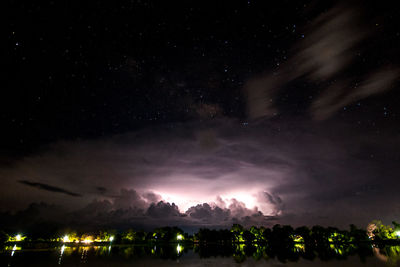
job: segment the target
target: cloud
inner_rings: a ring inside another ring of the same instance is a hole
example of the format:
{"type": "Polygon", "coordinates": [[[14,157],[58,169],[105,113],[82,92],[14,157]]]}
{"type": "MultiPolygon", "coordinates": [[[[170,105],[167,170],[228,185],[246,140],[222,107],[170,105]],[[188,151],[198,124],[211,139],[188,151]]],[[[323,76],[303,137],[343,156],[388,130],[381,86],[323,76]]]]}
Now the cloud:
{"type": "Polygon", "coordinates": [[[173,203],[172,204],[163,202],[164,201],[161,201],[156,204],[154,203],[151,204],[146,213],[149,216],[153,218],[160,218],[164,219],[172,217],[178,217],[182,215],[179,211],[178,207],[173,203]]]}
{"type": "Polygon", "coordinates": [[[355,54],[353,50],[357,45],[366,38],[368,32],[360,26],[359,9],[345,5],[340,5],[332,8],[315,19],[308,27],[306,31],[304,40],[295,49],[295,55],[288,65],[294,64],[295,68],[290,70],[288,74],[291,80],[303,75],[308,75],[311,80],[324,80],[332,77],[339,72],[344,70],[351,61],[355,54]]]}
{"type": "Polygon", "coordinates": [[[228,207],[231,211],[234,217],[240,218],[246,216],[250,215],[253,213],[257,212],[257,209],[252,210],[254,211],[248,209],[245,204],[245,203],[239,201],[235,199],[232,199],[232,200],[228,207]]]}
{"type": "Polygon", "coordinates": [[[15,231],[19,231],[22,229],[32,229],[33,225],[39,228],[35,230],[42,230],[44,225],[51,228],[46,229],[49,231],[52,231],[54,227],[56,228],[62,224],[65,220],[68,213],[68,209],[59,205],[49,204],[42,202],[37,203],[32,203],[26,208],[15,213],[0,213],[0,227],[3,229],[15,229],[15,231]]]}
{"type": "Polygon", "coordinates": [[[146,202],[135,190],[129,189],[121,189],[121,190],[120,194],[114,197],[114,199],[113,203],[115,208],[118,209],[126,209],[135,207],[138,208],[143,209],[147,206],[148,206],[146,202]]]}
{"type": "Polygon", "coordinates": [[[99,193],[104,195],[107,191],[107,189],[103,187],[99,186],[100,187],[96,187],[96,188],[99,193]]]}
{"type": "Polygon", "coordinates": [[[274,195],[269,193],[265,191],[258,193],[258,201],[261,208],[263,205],[267,205],[272,211],[271,214],[275,215],[273,216],[281,215],[283,211],[284,207],[284,204],[282,200],[278,195],[274,195]]]}
{"type": "Polygon", "coordinates": [[[161,201],[162,199],[162,197],[160,195],[156,194],[153,192],[145,192],[142,194],[142,198],[148,203],[156,203],[161,201]]]}
{"type": "Polygon", "coordinates": [[[351,86],[350,81],[343,81],[335,83],[330,86],[323,92],[319,96],[312,104],[311,109],[311,113],[316,120],[322,120],[331,117],[336,112],[342,108],[358,100],[377,94],[382,93],[390,89],[390,86],[395,83],[398,78],[400,73],[400,69],[383,69],[370,74],[366,79],[356,86],[351,86]]]}
{"type": "Polygon", "coordinates": [[[186,213],[190,219],[198,220],[207,224],[221,224],[225,222],[226,223],[231,217],[231,213],[229,209],[224,208],[224,209],[217,206],[212,207],[207,203],[202,203],[204,204],[199,204],[188,209],[186,213]]]}
{"type": "Polygon", "coordinates": [[[74,211],[70,221],[126,226],[133,225],[192,225],[197,227],[230,225],[234,222],[268,224],[275,222],[295,224],[300,223],[311,224],[336,220],[338,225],[347,223],[349,216],[353,214],[352,222],[364,224],[375,214],[383,214],[380,218],[393,216],[393,211],[383,211],[382,206],[400,201],[394,188],[398,188],[397,176],[400,172],[399,167],[390,159],[399,157],[399,140],[393,137],[396,133],[389,133],[382,139],[344,124],[328,121],[317,123],[305,120],[267,121],[244,125],[239,121],[225,118],[199,123],[193,122],[171,126],[165,125],[136,132],[99,139],[55,143],[39,153],[20,159],[9,167],[0,169],[0,175],[7,190],[2,192],[1,207],[13,207],[17,210],[25,209],[31,202],[41,201],[66,207],[70,211],[74,211]],[[19,178],[30,176],[44,184],[81,193],[80,198],[45,190],[39,190],[20,182],[19,178]],[[211,131],[215,146],[204,146],[200,134],[211,131]]]}
{"type": "Polygon", "coordinates": [[[245,204],[237,200],[233,199],[229,207],[224,207],[225,203],[222,204],[222,207],[212,203],[211,204],[207,203],[199,204],[188,209],[186,213],[188,221],[185,223],[188,224],[202,226],[207,226],[230,227],[232,224],[237,223],[241,224],[247,227],[254,225],[265,225],[263,226],[271,225],[272,218],[278,219],[274,216],[266,216],[261,212],[256,209],[248,209],[245,204]]]}
{"type": "Polygon", "coordinates": [[[220,106],[216,104],[214,104],[198,103],[200,104],[196,104],[195,107],[196,112],[200,118],[205,119],[214,118],[222,115],[222,110],[220,106]]]}
{"type": "Polygon", "coordinates": [[[39,188],[39,189],[48,191],[52,192],[65,194],[71,196],[77,197],[81,197],[82,195],[77,193],[71,192],[67,190],[54,186],[49,185],[47,184],[35,182],[33,182],[25,180],[20,180],[19,183],[27,185],[33,187],[39,188]]]}
{"type": "Polygon", "coordinates": [[[362,45],[372,36],[372,32],[363,25],[360,14],[362,9],[343,4],[332,8],[314,19],[305,29],[304,39],[292,48],[292,56],[274,72],[266,72],[260,75],[256,75],[248,80],[243,89],[246,96],[247,114],[250,119],[256,119],[273,117],[279,112],[276,102],[278,94],[291,82],[301,78],[308,82],[315,82],[321,90],[319,94],[311,104],[310,112],[312,117],[317,120],[323,120],[328,118],[343,107],[361,99],[389,90],[397,80],[400,74],[400,69],[396,66],[373,66],[364,74],[365,78],[361,80],[348,74],[350,68],[361,69],[355,65],[355,55],[359,54],[362,45]]]}
{"type": "Polygon", "coordinates": [[[277,109],[275,106],[275,96],[280,88],[284,84],[280,77],[275,74],[264,74],[252,78],[247,81],[244,87],[244,92],[246,97],[247,109],[247,113],[250,119],[254,119],[266,117],[271,117],[277,114],[277,109]]]}

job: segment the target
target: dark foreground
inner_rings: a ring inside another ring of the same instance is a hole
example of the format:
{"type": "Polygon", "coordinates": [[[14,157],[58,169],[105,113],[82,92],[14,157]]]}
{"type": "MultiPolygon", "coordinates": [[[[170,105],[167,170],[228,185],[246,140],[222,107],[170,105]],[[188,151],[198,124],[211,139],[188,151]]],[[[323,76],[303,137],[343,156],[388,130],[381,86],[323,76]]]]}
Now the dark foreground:
{"type": "Polygon", "coordinates": [[[343,245],[338,246],[332,245],[327,250],[309,250],[301,245],[291,248],[283,248],[277,249],[254,245],[248,246],[241,244],[226,246],[205,246],[178,244],[171,244],[163,246],[136,246],[132,245],[118,246],[60,246],[48,248],[23,248],[16,246],[5,246],[0,253],[0,266],[123,266],[244,266],[365,266],[400,266],[400,246],[385,246],[379,247],[365,244],[365,246],[343,245]]]}

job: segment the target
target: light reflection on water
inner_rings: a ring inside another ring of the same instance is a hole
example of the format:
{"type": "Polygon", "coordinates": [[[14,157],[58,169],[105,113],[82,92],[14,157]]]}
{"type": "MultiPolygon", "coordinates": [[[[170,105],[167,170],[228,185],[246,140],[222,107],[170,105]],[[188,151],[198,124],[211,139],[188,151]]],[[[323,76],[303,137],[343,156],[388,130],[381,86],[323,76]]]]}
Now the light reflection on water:
{"type": "Polygon", "coordinates": [[[58,262],[59,265],[61,265],[62,257],[65,249],[65,245],[63,245],[60,250],[60,254],[58,262]]]}
{"type": "Polygon", "coordinates": [[[385,246],[381,248],[367,244],[363,246],[330,244],[324,250],[318,249],[309,249],[302,243],[289,247],[274,248],[266,246],[256,245],[235,244],[230,246],[205,246],[177,244],[161,246],[157,245],[145,246],[134,245],[116,246],[105,245],[95,246],[70,246],[64,245],[54,248],[42,249],[22,248],[16,245],[4,246],[0,254],[0,266],[53,266],[57,265],[62,266],[169,266],[173,265],[188,266],[274,266],[278,265],[293,266],[338,266],[400,266],[400,246],[385,246]]]}
{"type": "Polygon", "coordinates": [[[400,265],[400,246],[388,246],[381,248],[379,248],[375,246],[373,246],[373,251],[375,256],[382,261],[386,262],[390,265],[395,266],[400,265]]]}

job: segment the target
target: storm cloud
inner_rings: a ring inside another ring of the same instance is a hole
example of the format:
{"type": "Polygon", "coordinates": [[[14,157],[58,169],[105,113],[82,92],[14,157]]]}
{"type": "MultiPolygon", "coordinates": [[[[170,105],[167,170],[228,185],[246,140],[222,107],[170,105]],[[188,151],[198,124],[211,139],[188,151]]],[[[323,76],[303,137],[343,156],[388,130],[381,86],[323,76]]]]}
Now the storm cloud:
{"type": "Polygon", "coordinates": [[[18,181],[22,184],[23,184],[34,187],[44,190],[52,192],[65,194],[70,196],[79,197],[83,195],[77,193],[71,192],[67,190],[57,187],[46,184],[28,181],[26,180],[22,180],[18,181]]]}
{"type": "Polygon", "coordinates": [[[68,208],[75,211],[83,221],[116,224],[182,225],[193,226],[228,226],[234,223],[265,225],[278,222],[295,224],[333,223],[346,226],[349,220],[362,226],[378,214],[384,219],[400,213],[400,207],[396,205],[389,207],[384,203],[399,203],[395,188],[399,167],[385,159],[398,156],[399,139],[392,139],[383,141],[339,123],[319,123],[301,120],[281,122],[267,121],[255,124],[244,124],[237,120],[222,118],[199,123],[186,123],[161,126],[136,132],[95,140],[61,142],[55,143],[42,153],[26,157],[1,170],[4,181],[11,190],[4,192],[2,203],[13,203],[17,211],[38,200],[68,208]],[[54,188],[65,188],[82,194],[78,201],[64,194],[55,194],[46,190],[27,190],[26,183],[21,184],[19,177],[34,177],[39,185],[47,184],[47,178],[51,177],[54,188]],[[15,192],[24,193],[24,203],[15,192]],[[204,138],[213,140],[204,145],[204,138]]]}

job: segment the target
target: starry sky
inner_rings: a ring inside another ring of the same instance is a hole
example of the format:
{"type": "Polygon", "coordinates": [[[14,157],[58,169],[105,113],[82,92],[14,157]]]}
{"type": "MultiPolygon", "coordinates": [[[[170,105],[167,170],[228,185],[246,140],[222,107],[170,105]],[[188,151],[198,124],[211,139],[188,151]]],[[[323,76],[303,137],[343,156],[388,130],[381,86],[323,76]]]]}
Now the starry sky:
{"type": "Polygon", "coordinates": [[[6,1],[5,72],[0,107],[1,130],[0,135],[0,216],[4,221],[22,224],[50,220],[88,224],[139,227],[169,225],[192,227],[224,227],[236,223],[268,226],[278,223],[297,225],[325,225],[346,226],[352,222],[362,227],[375,218],[389,222],[400,219],[400,196],[397,192],[400,185],[399,90],[400,64],[400,9],[394,6],[358,1],[149,1],[141,0],[119,1],[34,1],[6,1]]]}

